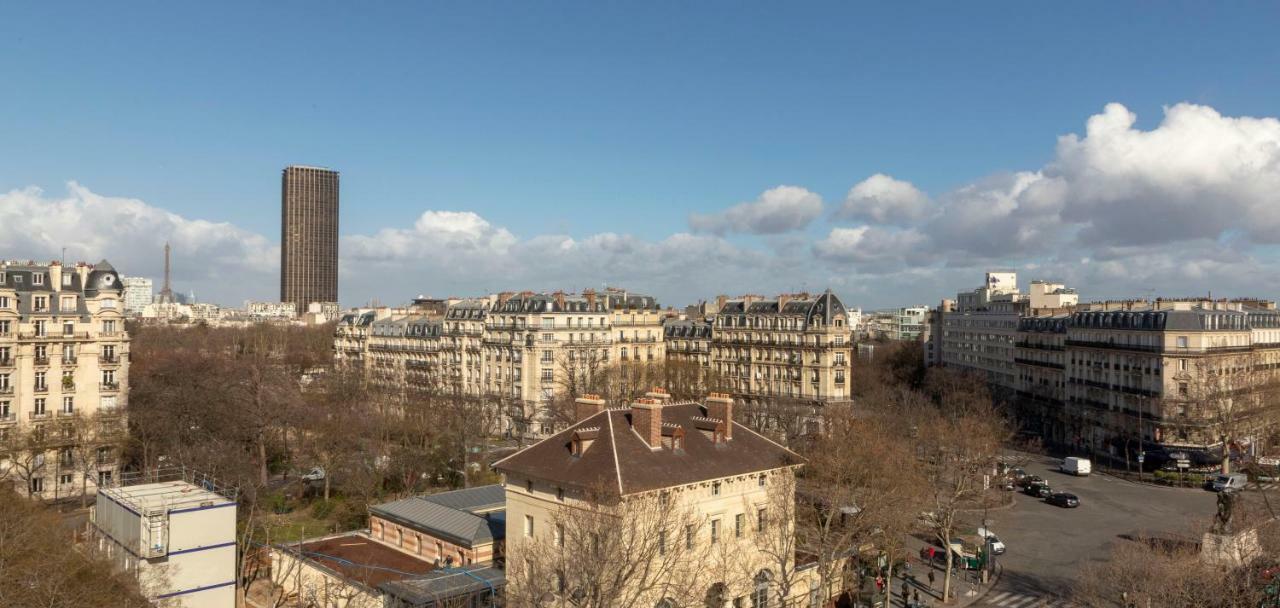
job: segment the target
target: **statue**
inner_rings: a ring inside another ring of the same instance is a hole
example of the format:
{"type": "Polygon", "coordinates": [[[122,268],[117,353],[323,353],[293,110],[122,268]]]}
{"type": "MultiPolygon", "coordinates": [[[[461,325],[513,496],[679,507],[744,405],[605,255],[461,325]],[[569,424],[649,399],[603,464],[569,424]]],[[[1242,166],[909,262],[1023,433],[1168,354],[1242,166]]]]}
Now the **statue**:
{"type": "Polygon", "coordinates": [[[1235,509],[1237,497],[1233,492],[1224,491],[1219,493],[1217,497],[1217,510],[1212,528],[1212,533],[1222,535],[1228,535],[1232,534],[1232,520],[1235,509]]]}

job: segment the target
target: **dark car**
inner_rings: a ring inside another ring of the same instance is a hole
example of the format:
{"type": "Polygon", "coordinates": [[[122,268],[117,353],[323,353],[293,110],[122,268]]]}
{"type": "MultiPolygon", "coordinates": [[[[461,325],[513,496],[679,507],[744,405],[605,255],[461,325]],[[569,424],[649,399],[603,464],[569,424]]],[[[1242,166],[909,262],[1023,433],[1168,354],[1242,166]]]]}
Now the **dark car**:
{"type": "Polygon", "coordinates": [[[1049,497],[1052,493],[1050,486],[1046,483],[1034,483],[1027,486],[1023,491],[1028,495],[1040,498],[1044,498],[1049,497]]]}
{"type": "Polygon", "coordinates": [[[1018,482],[1021,486],[1026,487],[1036,484],[1047,484],[1047,481],[1043,478],[1037,475],[1028,475],[1018,479],[1018,482]]]}
{"type": "Polygon", "coordinates": [[[1061,492],[1051,493],[1046,499],[1047,503],[1066,508],[1074,508],[1079,506],[1079,500],[1077,496],[1073,494],[1061,492]]]}

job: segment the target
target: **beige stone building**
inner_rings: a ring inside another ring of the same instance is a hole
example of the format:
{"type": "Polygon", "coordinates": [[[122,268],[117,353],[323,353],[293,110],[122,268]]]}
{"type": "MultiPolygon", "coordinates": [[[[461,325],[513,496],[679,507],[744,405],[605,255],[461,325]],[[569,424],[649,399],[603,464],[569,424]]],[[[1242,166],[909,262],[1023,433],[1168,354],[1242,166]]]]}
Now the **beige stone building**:
{"type": "Polygon", "coordinates": [[[824,403],[849,400],[851,393],[852,332],[847,322],[847,309],[830,290],[816,297],[808,294],[783,295],[773,299],[753,297],[718,301],[717,312],[710,318],[711,334],[708,346],[710,366],[736,397],[749,401],[768,402],[782,397],[824,403]]]}
{"type": "Polygon", "coordinates": [[[4,447],[0,465],[25,494],[49,500],[75,496],[109,482],[118,473],[117,441],[124,428],[124,414],[128,391],[129,339],[124,329],[123,286],[114,268],[104,260],[96,265],[79,264],[65,268],[57,262],[46,265],[0,261],[0,442],[4,447]]]}
{"type": "Polygon", "coordinates": [[[626,563],[634,576],[608,589],[609,600],[635,606],[720,605],[764,607],[786,605],[821,606],[825,600],[808,567],[796,561],[794,554],[780,553],[776,539],[794,535],[793,511],[778,506],[794,499],[794,477],[800,458],[734,420],[734,400],[726,394],[712,394],[703,402],[672,403],[664,392],[656,389],[647,397],[625,407],[606,408],[604,401],[587,397],[579,400],[581,420],[559,433],[494,464],[506,486],[508,594],[515,598],[542,593],[542,584],[554,594],[576,593],[580,583],[626,563]],[[780,597],[778,580],[791,581],[788,597],[780,597]]]}
{"type": "Polygon", "coordinates": [[[1170,453],[1184,452],[1203,465],[1218,457],[1224,439],[1234,450],[1260,452],[1275,431],[1277,419],[1269,406],[1278,394],[1276,369],[1280,368],[1280,314],[1272,302],[1257,300],[1213,300],[1192,298],[1112,301],[1078,304],[1078,294],[1060,284],[1036,280],[1029,295],[1018,291],[1013,273],[989,273],[988,285],[957,297],[967,308],[946,299],[932,314],[925,361],[978,374],[1012,401],[1024,427],[1051,442],[1079,451],[1135,460],[1141,451],[1158,463],[1170,453]]]}
{"type": "Polygon", "coordinates": [[[555,430],[549,408],[553,399],[570,386],[575,376],[619,362],[665,360],[661,311],[654,297],[613,289],[598,292],[537,294],[504,292],[483,298],[447,300],[437,306],[363,311],[346,314],[335,330],[335,360],[365,368],[373,377],[388,384],[417,387],[491,399],[500,412],[500,431],[522,435],[542,436],[555,430]]]}

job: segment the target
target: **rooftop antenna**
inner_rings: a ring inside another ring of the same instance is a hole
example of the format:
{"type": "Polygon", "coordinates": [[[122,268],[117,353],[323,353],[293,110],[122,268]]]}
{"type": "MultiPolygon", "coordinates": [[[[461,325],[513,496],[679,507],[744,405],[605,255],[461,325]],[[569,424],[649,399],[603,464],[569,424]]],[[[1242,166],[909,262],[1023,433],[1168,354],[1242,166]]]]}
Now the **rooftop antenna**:
{"type": "Polygon", "coordinates": [[[64,266],[65,266],[65,258],[66,248],[64,245],[61,249],[61,255],[60,264],[64,266]]]}

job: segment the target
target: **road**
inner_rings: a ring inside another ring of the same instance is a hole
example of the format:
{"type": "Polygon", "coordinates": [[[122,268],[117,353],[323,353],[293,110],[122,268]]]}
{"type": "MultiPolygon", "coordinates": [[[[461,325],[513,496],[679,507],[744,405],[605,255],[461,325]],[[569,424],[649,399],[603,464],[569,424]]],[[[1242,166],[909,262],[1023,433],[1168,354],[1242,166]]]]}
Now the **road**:
{"type": "MultiPolygon", "coordinates": [[[[1004,571],[995,587],[973,606],[981,608],[1030,608],[1070,606],[1065,597],[1085,564],[1106,559],[1116,543],[1129,542],[1123,537],[1144,534],[1187,534],[1194,530],[1203,530],[1216,510],[1216,495],[1203,490],[1172,488],[1138,484],[1099,474],[1081,478],[1057,472],[1058,459],[1030,455],[1031,461],[1025,468],[1029,473],[1043,476],[1056,491],[1070,492],[1080,497],[1081,506],[1073,509],[1059,508],[1019,492],[1012,508],[987,513],[989,526],[1007,545],[1006,553],[999,558],[1004,571]]],[[[971,523],[982,523],[980,514],[971,523]]]]}

